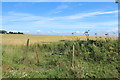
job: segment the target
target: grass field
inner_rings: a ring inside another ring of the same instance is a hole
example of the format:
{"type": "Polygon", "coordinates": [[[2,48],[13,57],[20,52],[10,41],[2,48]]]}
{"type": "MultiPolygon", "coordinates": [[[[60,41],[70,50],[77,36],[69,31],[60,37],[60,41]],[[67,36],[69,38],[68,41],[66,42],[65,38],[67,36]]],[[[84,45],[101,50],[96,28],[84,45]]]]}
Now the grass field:
{"type": "Polygon", "coordinates": [[[120,60],[118,53],[119,52],[118,47],[118,42],[117,37],[89,37],[90,40],[86,40],[86,36],[75,36],[47,35],[2,35],[2,39],[3,41],[2,46],[3,70],[3,78],[119,78],[120,68],[118,64],[119,64],[119,58],[120,60]],[[26,42],[29,37],[30,41],[30,44],[27,48],[26,43],[26,42]],[[66,40],[64,41],[59,41],[61,40],[66,40]],[[51,43],[46,43],[49,42],[51,43]]]}

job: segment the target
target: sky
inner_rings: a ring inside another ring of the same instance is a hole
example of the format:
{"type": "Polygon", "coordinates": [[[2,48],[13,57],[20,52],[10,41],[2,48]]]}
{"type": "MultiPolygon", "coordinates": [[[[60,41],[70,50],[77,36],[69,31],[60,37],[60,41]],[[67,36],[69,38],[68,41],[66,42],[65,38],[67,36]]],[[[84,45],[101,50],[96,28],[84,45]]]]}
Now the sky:
{"type": "Polygon", "coordinates": [[[71,35],[72,32],[75,32],[75,35],[84,35],[83,33],[88,30],[90,30],[90,35],[93,36],[95,32],[96,33],[101,36],[105,34],[106,33],[110,33],[111,36],[116,36],[118,32],[118,4],[117,4],[113,2],[3,2],[2,5],[2,29],[4,29],[8,31],[14,31],[14,32],[18,31],[23,32],[26,34],[38,34],[57,35],[71,35]]]}
{"type": "Polygon", "coordinates": [[[116,0],[2,0],[2,2],[114,2],[116,0]]]}

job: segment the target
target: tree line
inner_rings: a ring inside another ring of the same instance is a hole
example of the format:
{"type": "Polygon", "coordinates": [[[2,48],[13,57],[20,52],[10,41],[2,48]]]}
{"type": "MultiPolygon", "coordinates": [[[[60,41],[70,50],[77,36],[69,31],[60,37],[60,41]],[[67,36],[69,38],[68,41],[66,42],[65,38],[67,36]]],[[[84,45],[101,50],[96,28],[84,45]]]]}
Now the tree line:
{"type": "Polygon", "coordinates": [[[0,34],[25,34],[22,32],[15,32],[9,31],[9,32],[5,30],[0,30],[0,34]]]}

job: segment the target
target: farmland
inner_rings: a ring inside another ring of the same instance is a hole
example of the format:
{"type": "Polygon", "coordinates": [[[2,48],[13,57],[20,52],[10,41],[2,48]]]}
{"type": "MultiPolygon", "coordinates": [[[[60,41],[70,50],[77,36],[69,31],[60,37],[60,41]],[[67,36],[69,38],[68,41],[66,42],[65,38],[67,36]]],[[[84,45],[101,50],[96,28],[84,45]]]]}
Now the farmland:
{"type": "Polygon", "coordinates": [[[2,35],[2,48],[3,68],[3,78],[118,78],[119,76],[120,70],[119,72],[120,68],[118,65],[119,61],[118,51],[119,53],[118,46],[118,42],[117,37],[95,37],[90,36],[88,41],[85,36],[75,36],[55,35],[20,35],[4,34],[6,35],[2,35]],[[27,47],[26,44],[27,39],[30,39],[30,43],[27,47]]]}
{"type": "MultiPolygon", "coordinates": [[[[15,34],[17,35],[11,34],[0,34],[0,35],[2,38],[2,44],[11,45],[25,45],[28,38],[29,40],[30,38],[30,44],[36,43],[40,43],[53,42],[57,42],[61,40],[77,40],[75,39],[82,40],[86,40],[86,36],[77,36],[63,35],[25,35],[15,34]]],[[[93,40],[96,40],[95,36],[90,36],[89,38],[93,40]]],[[[99,38],[99,37],[96,39],[101,40],[105,40],[106,37],[103,37],[99,38]]],[[[111,40],[114,40],[118,38],[116,37],[111,37],[110,36],[111,40]]]]}

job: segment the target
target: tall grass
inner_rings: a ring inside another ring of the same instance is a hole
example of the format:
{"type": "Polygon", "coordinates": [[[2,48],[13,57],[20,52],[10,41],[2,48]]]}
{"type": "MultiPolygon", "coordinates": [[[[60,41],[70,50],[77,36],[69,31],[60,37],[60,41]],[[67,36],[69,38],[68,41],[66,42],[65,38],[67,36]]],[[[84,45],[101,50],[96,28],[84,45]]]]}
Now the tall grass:
{"type": "Polygon", "coordinates": [[[6,78],[24,78],[22,77],[29,78],[118,78],[119,76],[120,71],[120,67],[118,65],[119,61],[118,50],[118,40],[106,40],[108,41],[102,40],[90,40],[87,36],[87,41],[78,40],[72,41],[65,41],[55,42],[44,44],[40,44],[38,43],[29,45],[29,49],[25,46],[24,45],[20,46],[7,45],[3,45],[3,49],[2,53],[3,57],[3,77],[6,78]],[[72,68],[71,66],[72,63],[72,68]],[[74,46],[73,44],[74,42],[74,46]]]}

